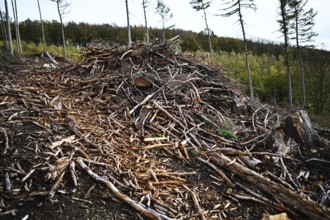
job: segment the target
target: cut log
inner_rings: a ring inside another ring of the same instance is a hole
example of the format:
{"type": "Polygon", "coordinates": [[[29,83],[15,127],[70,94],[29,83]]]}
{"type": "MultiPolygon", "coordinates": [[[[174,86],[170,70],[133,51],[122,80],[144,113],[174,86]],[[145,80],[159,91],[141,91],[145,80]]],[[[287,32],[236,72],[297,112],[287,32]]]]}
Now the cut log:
{"type": "Polygon", "coordinates": [[[224,166],[224,168],[235,174],[243,180],[257,187],[261,190],[273,196],[273,199],[282,203],[286,205],[295,211],[302,213],[306,216],[312,219],[324,220],[329,219],[330,213],[330,209],[316,203],[307,199],[300,195],[296,192],[270,180],[269,179],[250,169],[232,160],[228,157],[222,154],[219,154],[219,159],[224,161],[227,165],[224,166]]]}
{"type": "Polygon", "coordinates": [[[59,65],[57,61],[46,51],[45,53],[48,58],[51,62],[52,63],[56,65],[57,67],[59,65]]]}

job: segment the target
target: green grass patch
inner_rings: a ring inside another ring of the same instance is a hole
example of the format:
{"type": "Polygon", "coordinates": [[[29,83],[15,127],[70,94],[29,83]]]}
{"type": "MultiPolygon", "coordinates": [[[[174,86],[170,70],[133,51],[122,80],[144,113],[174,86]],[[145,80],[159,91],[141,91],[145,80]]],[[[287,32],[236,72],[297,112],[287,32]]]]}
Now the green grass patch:
{"type": "Polygon", "coordinates": [[[221,137],[231,140],[235,140],[237,139],[237,135],[232,131],[223,129],[222,130],[218,130],[218,135],[221,137]]]}

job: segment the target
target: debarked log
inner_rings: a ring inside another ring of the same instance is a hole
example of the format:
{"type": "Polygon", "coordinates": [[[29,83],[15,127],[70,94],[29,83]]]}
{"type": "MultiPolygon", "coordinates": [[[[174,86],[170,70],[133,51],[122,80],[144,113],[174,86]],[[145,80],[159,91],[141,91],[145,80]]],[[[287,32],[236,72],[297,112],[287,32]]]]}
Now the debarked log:
{"type": "Polygon", "coordinates": [[[257,187],[261,190],[273,196],[274,200],[276,200],[288,206],[298,212],[302,213],[306,216],[312,219],[324,220],[329,219],[330,213],[330,209],[318,204],[303,197],[296,192],[283,186],[276,183],[254,171],[242,165],[226,156],[222,154],[219,154],[219,159],[223,161],[225,165],[223,167],[228,170],[235,174],[243,180],[257,187]]]}

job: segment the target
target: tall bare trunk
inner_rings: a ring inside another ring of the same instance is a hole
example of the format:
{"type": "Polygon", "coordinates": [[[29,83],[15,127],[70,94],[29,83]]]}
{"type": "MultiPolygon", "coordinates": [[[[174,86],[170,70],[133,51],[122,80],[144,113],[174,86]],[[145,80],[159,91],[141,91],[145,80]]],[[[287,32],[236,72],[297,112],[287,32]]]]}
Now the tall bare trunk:
{"type": "Polygon", "coordinates": [[[238,10],[239,16],[239,21],[241,26],[243,38],[244,45],[245,51],[245,58],[248,74],[249,89],[250,93],[250,97],[252,98],[254,97],[253,92],[252,81],[251,77],[250,68],[248,57],[248,50],[246,37],[243,18],[241,11],[241,4],[242,3],[238,2],[238,6],[239,6],[238,10]]]}
{"type": "MultiPolygon", "coordinates": [[[[204,7],[203,9],[205,24],[207,29],[208,35],[209,46],[210,58],[212,64],[213,62],[212,49],[211,36],[210,29],[208,25],[206,13],[206,9],[204,7]]],[[[204,3],[202,0],[202,5],[204,5],[204,3]]]]}
{"type": "Polygon", "coordinates": [[[286,38],[285,42],[286,40],[285,47],[285,62],[287,74],[288,93],[288,103],[290,108],[294,107],[293,106],[292,99],[292,89],[291,76],[289,60],[289,46],[287,42],[287,37],[284,38],[286,38]]]}
{"type": "Polygon", "coordinates": [[[306,102],[306,94],[305,83],[304,70],[302,56],[302,51],[300,46],[298,42],[297,49],[298,47],[299,61],[301,77],[301,86],[302,94],[303,108],[306,108],[307,103],[306,102]]]}
{"type": "Polygon", "coordinates": [[[16,39],[17,51],[19,56],[22,56],[22,49],[20,37],[19,25],[18,20],[17,5],[16,0],[11,0],[12,5],[13,13],[15,24],[16,39]]]}
{"type": "Polygon", "coordinates": [[[45,37],[45,33],[44,28],[42,16],[41,9],[40,5],[39,0],[37,0],[39,12],[40,19],[42,31],[42,37],[44,49],[44,52],[46,52],[47,48],[45,37]]]}
{"type": "Polygon", "coordinates": [[[2,15],[2,11],[0,10],[1,26],[2,31],[4,36],[5,42],[5,48],[8,52],[9,50],[9,46],[7,32],[6,27],[6,23],[2,15]]]}
{"type": "Polygon", "coordinates": [[[18,36],[20,48],[20,54],[22,54],[22,45],[21,41],[20,32],[18,20],[17,2],[18,1],[14,0],[15,6],[16,15],[17,21],[18,36]]]}
{"type": "Polygon", "coordinates": [[[146,43],[148,46],[149,42],[149,31],[147,23],[146,8],[146,0],[142,0],[144,15],[145,24],[146,38],[146,43]]]}
{"type": "Polygon", "coordinates": [[[60,4],[58,2],[57,5],[58,13],[59,15],[61,24],[62,36],[63,46],[64,54],[64,58],[65,60],[67,56],[66,49],[66,43],[64,30],[64,26],[63,22],[62,15],[60,8],[60,4]]]}
{"type": "Polygon", "coordinates": [[[305,81],[304,72],[302,56],[302,51],[299,42],[298,18],[299,19],[297,14],[295,17],[295,24],[296,44],[298,52],[299,59],[299,63],[301,79],[301,87],[302,97],[303,107],[304,109],[306,108],[306,104],[305,87],[305,81]]]}
{"type": "Polygon", "coordinates": [[[287,2],[281,0],[280,3],[281,4],[280,6],[282,22],[282,32],[284,36],[285,57],[285,63],[287,74],[288,93],[288,104],[291,109],[293,107],[292,100],[292,94],[291,75],[290,71],[289,54],[289,48],[288,29],[288,19],[289,19],[287,15],[286,9],[285,9],[287,2]]]}
{"type": "Polygon", "coordinates": [[[4,0],[5,4],[6,15],[7,29],[8,39],[9,51],[10,55],[14,56],[12,41],[11,28],[9,16],[9,13],[7,0],[4,0]]]}
{"type": "Polygon", "coordinates": [[[131,47],[131,30],[129,18],[129,11],[128,4],[128,0],[124,1],[126,2],[126,7],[127,23],[128,39],[128,47],[131,47]]]}

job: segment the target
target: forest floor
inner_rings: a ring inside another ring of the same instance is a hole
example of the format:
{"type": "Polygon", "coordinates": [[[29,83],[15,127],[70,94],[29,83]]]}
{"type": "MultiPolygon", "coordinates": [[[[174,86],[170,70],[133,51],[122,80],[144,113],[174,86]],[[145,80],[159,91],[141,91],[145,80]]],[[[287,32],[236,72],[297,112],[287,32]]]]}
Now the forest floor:
{"type": "MultiPolygon", "coordinates": [[[[272,142],[272,133],[290,113],[250,99],[245,96],[239,84],[225,76],[224,71],[216,67],[206,66],[174,52],[162,46],[149,49],[142,45],[136,45],[131,50],[90,48],[84,52],[79,63],[61,63],[61,68],[53,68],[46,59],[26,58],[25,62],[2,64],[0,74],[0,170],[1,174],[0,199],[0,219],[170,219],[268,219],[274,215],[279,219],[311,219],[313,215],[327,220],[330,207],[330,157],[315,146],[308,148],[300,145],[289,138],[285,139],[289,149],[284,155],[272,142]],[[306,211],[276,196],[286,191],[274,191],[260,187],[257,178],[254,182],[231,170],[231,164],[267,178],[273,184],[297,196],[299,201],[324,210],[324,214],[306,211]]],[[[329,138],[328,130],[322,130],[323,137],[329,138]]]]}

